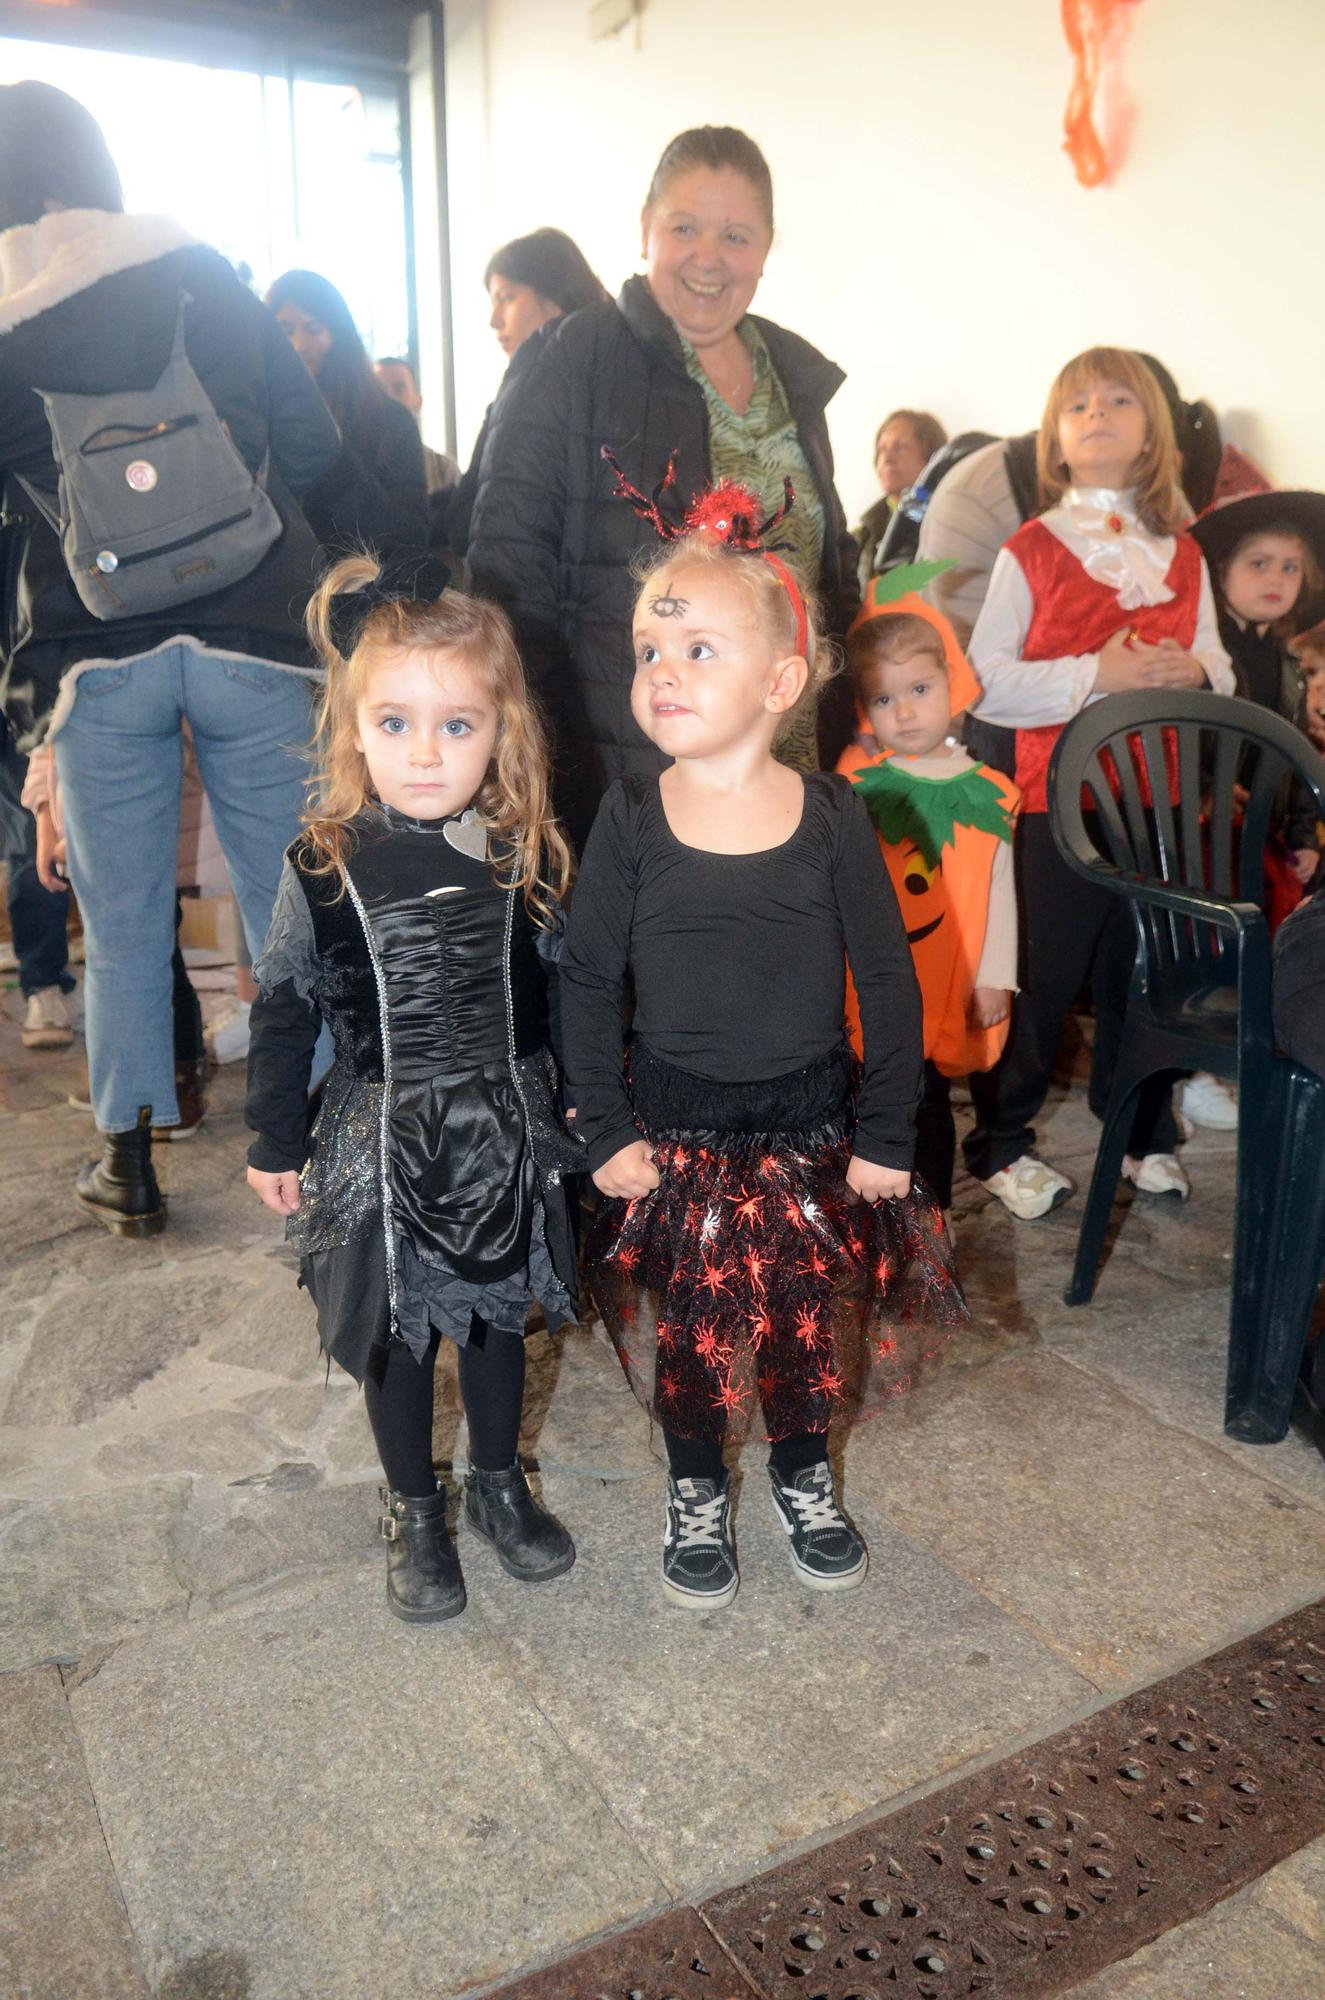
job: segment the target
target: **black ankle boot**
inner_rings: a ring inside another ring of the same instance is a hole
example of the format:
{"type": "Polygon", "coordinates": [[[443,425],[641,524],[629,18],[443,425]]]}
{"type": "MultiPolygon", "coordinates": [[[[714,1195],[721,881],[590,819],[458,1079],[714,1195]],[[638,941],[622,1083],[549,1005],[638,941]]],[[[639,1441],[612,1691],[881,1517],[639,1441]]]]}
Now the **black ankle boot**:
{"type": "Polygon", "coordinates": [[[160,1234],[166,1227],[165,1205],[151,1160],[151,1106],[140,1107],[135,1128],[127,1132],[102,1134],[104,1145],[102,1158],[81,1168],[76,1179],[76,1196],[81,1206],[116,1234],[143,1237],[160,1234]]]}
{"type": "Polygon", "coordinates": [[[398,1618],[413,1622],[439,1621],[456,1616],[466,1608],[466,1591],[456,1550],[446,1523],[447,1497],[445,1486],[429,1497],[404,1497],[384,1487],[379,1490],[385,1510],[378,1528],[388,1547],[387,1606],[398,1618]]]}
{"type": "Polygon", "coordinates": [[[465,1517],[476,1530],[493,1544],[503,1569],[523,1582],[545,1580],[567,1572],[575,1562],[574,1542],[559,1522],[534,1499],[519,1461],[510,1468],[497,1472],[471,1467],[464,1486],[465,1517]]]}

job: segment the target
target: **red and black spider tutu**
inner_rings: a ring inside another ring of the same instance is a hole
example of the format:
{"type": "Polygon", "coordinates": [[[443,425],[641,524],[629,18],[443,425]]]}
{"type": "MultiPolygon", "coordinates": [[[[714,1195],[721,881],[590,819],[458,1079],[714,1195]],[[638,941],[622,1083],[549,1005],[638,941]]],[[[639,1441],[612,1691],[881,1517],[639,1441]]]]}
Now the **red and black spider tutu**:
{"type": "MultiPolygon", "coordinates": [[[[649,1103],[683,1075],[636,1045],[631,1094],[653,1143],[661,1185],[643,1200],[604,1202],[587,1243],[587,1282],[636,1394],[662,1425],[680,1437],[721,1439],[742,1436],[762,1409],[762,1431],[770,1440],[828,1429],[837,1419],[866,1415],[910,1387],[918,1369],[968,1317],[940,1209],[923,1188],[873,1208],[855,1198],[843,1178],[852,1151],[841,1110],[792,1128],[774,1108],[780,1098],[794,1116],[843,1096],[843,1065],[754,1086],[741,1127],[763,1113],[763,1129],[732,1129],[729,1124],[662,1124],[649,1103]]],[[[718,1099],[729,1112],[733,1087],[705,1086],[718,1099]]]]}

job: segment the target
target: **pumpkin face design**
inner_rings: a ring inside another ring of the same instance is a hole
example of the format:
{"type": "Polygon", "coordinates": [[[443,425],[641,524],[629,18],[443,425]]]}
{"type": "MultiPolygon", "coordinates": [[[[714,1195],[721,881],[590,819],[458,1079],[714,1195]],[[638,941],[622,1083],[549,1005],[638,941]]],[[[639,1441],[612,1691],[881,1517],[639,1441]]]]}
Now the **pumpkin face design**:
{"type": "MultiPolygon", "coordinates": [[[[987,1029],[971,1023],[969,1009],[983,944],[995,850],[1010,839],[1018,794],[1008,781],[984,767],[961,766],[953,777],[936,779],[911,774],[905,762],[885,753],[850,772],[878,831],[882,855],[900,911],[924,1004],[924,1054],[945,1075],[961,1075],[993,1065],[1006,1042],[1008,1020],[987,1029]]],[[[850,1029],[857,1048],[859,1030],[853,992],[847,1009],[850,1029]]]]}
{"type": "Polygon", "coordinates": [[[912,947],[933,934],[942,923],[948,911],[941,855],[930,865],[917,843],[907,842],[902,849],[899,868],[893,870],[895,885],[900,880],[900,887],[908,900],[901,905],[908,943],[912,947]],[[909,919],[919,917],[920,921],[914,928],[909,919]]]}

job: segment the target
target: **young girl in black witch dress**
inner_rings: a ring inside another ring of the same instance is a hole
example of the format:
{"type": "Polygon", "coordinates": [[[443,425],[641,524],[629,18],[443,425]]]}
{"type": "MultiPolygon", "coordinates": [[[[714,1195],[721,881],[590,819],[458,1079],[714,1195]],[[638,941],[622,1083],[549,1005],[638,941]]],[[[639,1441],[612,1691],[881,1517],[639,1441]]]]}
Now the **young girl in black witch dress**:
{"type": "Polygon", "coordinates": [[[803,595],[784,562],[755,543],[751,497],[720,488],[686,518],[698,531],[674,543],[646,578],[636,608],[632,711],[643,732],[676,761],[661,776],[618,781],[606,794],[585,850],[560,971],[569,1092],[603,1204],[587,1247],[587,1279],[632,1383],[662,1427],[670,1464],[662,1584],[672,1601],[703,1609],[731,1602],[738,1585],[723,1448],[762,1406],[774,1503],[800,1581],[819,1590],[851,1588],[864,1580],[868,1553],[836,1501],[827,1445],[832,1421],[906,1387],[916,1363],[965,1312],[938,1207],[909,1179],[922,1074],[921,1005],[901,917],[863,804],[843,777],[795,772],[774,759],[773,741],[816,677],[816,639],[803,595]],[[844,974],[848,957],[859,997],[865,1061],[855,1104],[844,1027],[844,974]],[[629,968],[636,1004],[628,1074],[623,1059],[620,997],[629,968]]]}
{"type": "Polygon", "coordinates": [[[537,1298],[552,1329],[576,1317],[576,1273],[562,1175],[584,1164],[557,1113],[542,960],[555,956],[568,854],[548,811],[545,749],[508,623],[501,611],[442,587],[446,571],[430,564],[398,582],[361,556],[334,565],[310,605],[309,629],[328,675],[320,730],[321,794],[285,864],[252,1012],[247,1121],[256,1134],[247,1177],[268,1207],[287,1217],[326,1353],[361,1382],[383,1466],[389,1609],[406,1620],[440,1620],[464,1609],[465,1590],[432,1458],[433,1368],[441,1337],[456,1341],[469,1436],[464,1515],[514,1577],[534,1581],[564,1573],[575,1560],[570,1535],[532,1498],[517,1456],[529,1304],[537,1298]],[[305,1135],[306,1094],[314,1045],[325,1017],[337,1047],[310,1142],[305,1135]]]}

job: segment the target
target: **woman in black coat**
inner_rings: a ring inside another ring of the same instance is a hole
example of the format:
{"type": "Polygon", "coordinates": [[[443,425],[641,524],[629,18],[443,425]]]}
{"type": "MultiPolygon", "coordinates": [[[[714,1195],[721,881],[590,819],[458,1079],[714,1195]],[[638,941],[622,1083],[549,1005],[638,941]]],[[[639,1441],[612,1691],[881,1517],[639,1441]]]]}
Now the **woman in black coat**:
{"type": "MultiPolygon", "coordinates": [[[[772,239],[772,188],[767,166],[755,143],[734,128],[699,128],[670,142],[655,172],[643,215],[647,276],[629,279],[616,302],[591,307],[540,333],[536,358],[493,411],[469,547],[474,588],[502,603],[512,618],[528,671],[548,713],[555,741],[557,810],[580,845],[604,789],[618,775],[659,770],[663,761],[630,715],[632,561],[652,540],[628,506],[613,498],[614,474],[600,456],[606,443],[637,487],[654,489],[675,450],[678,505],[722,475],[739,477],[755,488],[770,511],[780,503],[784,474],[797,486],[797,503],[779,533],[787,558],[822,600],[828,632],[840,638],[858,602],[855,550],[835,488],[824,408],[845,377],[798,335],[748,313],[772,239]]],[[[849,696],[835,688],[836,699],[820,719],[820,749],[830,762],[850,731],[849,696]]]]}
{"type": "Polygon", "coordinates": [[[573,240],[563,232],[546,226],[507,243],[490,257],[483,279],[491,307],[490,324],[510,364],[485,416],[468,466],[457,486],[447,514],[447,543],[461,557],[467,549],[484,454],[494,417],[541,349],[541,330],[562,317],[608,299],[608,293],[573,240]]]}
{"type": "Polygon", "coordinates": [[[385,558],[424,553],[429,535],[427,483],[420,433],[410,413],[386,394],[377,380],[345,299],[334,285],[317,273],[293,269],[274,281],[266,302],[315,381],[342,433],[342,452],[334,468],[303,498],[304,513],[327,553],[342,554],[367,546],[385,558]]]}

